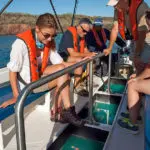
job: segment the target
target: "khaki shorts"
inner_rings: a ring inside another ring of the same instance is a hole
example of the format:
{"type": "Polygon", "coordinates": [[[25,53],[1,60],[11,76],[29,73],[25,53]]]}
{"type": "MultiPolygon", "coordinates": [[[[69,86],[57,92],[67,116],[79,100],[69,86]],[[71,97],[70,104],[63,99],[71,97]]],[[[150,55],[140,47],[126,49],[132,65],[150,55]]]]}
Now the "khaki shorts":
{"type": "MultiPolygon", "coordinates": [[[[45,84],[33,90],[33,93],[37,93],[44,92],[50,90],[48,84],[48,83],[45,84]]],[[[46,76],[47,75],[42,75],[42,77],[41,78],[46,76]]]]}

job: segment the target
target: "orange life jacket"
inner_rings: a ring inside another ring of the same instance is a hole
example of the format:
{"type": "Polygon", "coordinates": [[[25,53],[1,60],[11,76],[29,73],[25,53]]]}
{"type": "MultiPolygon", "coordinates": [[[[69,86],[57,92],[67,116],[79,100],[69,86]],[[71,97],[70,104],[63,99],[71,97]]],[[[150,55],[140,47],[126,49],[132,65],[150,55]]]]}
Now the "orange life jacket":
{"type": "MultiPolygon", "coordinates": [[[[132,35],[134,40],[137,40],[138,38],[137,23],[137,19],[136,21],[137,17],[136,16],[138,8],[142,2],[144,0],[131,0],[131,3],[129,9],[129,17],[131,25],[132,35]]],[[[123,12],[122,11],[118,11],[117,14],[118,14],[118,18],[119,30],[120,34],[124,40],[125,38],[125,17],[123,12]]]]}
{"type": "MultiPolygon", "coordinates": [[[[93,28],[92,27],[92,31],[95,38],[97,44],[101,47],[102,45],[102,43],[98,35],[97,31],[93,28]]],[[[107,40],[105,32],[103,28],[102,27],[100,31],[104,42],[105,44],[107,40]]]]}
{"type": "MultiPolygon", "coordinates": [[[[77,53],[78,51],[78,43],[77,30],[75,27],[69,27],[68,30],[72,33],[73,37],[74,49],[77,53]]],[[[80,53],[84,53],[85,43],[85,39],[83,38],[81,38],[80,43],[80,53]]]]}
{"type": "Polygon", "coordinates": [[[45,45],[43,54],[42,63],[41,69],[40,72],[38,68],[37,55],[37,49],[35,40],[31,30],[28,30],[22,33],[18,34],[17,33],[17,37],[18,37],[24,41],[27,46],[28,50],[30,65],[30,70],[31,82],[33,82],[39,79],[40,75],[43,74],[44,71],[47,66],[49,55],[50,50],[50,46],[46,46],[45,45]]]}

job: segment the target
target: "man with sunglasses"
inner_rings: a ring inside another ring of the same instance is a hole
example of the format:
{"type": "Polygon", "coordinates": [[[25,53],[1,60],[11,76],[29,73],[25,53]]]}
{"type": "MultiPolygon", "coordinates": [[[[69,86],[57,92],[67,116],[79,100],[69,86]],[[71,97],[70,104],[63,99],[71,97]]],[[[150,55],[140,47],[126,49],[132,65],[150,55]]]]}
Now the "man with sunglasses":
{"type": "MultiPolygon", "coordinates": [[[[104,50],[105,55],[107,55],[111,52],[112,48],[113,45],[119,32],[122,38],[126,40],[128,40],[126,36],[126,33],[130,33],[130,40],[132,40],[133,45],[132,50],[133,48],[133,54],[132,58],[136,69],[136,76],[135,74],[130,77],[133,78],[140,76],[143,72],[149,63],[150,61],[150,35],[148,31],[148,27],[146,23],[146,20],[145,13],[149,8],[149,6],[142,0],[109,0],[108,4],[106,5],[113,6],[115,10],[114,17],[114,24],[111,33],[110,43],[108,48],[104,50]]],[[[138,133],[139,129],[136,120],[137,122],[137,115],[134,114],[133,109],[134,108],[138,110],[139,110],[139,104],[135,103],[137,105],[130,105],[131,103],[128,103],[129,110],[130,115],[130,119],[129,120],[129,115],[123,115],[127,113],[122,113],[123,118],[119,119],[118,123],[121,127],[126,129],[132,133],[138,133]]],[[[129,102],[129,97],[132,96],[132,92],[129,91],[131,89],[128,89],[128,102],[129,102]]],[[[132,86],[132,82],[128,82],[128,87],[132,86]]]]}
{"type": "MultiPolygon", "coordinates": [[[[94,52],[89,52],[89,50],[87,48],[85,41],[85,36],[92,28],[92,22],[87,18],[82,18],[77,25],[78,26],[73,26],[68,28],[66,32],[64,34],[61,40],[59,47],[59,53],[64,60],[64,61],[69,62],[78,62],[85,58],[86,57],[91,57],[96,55],[96,53],[94,52]]],[[[74,74],[78,76],[75,76],[75,86],[76,88],[75,92],[78,94],[83,95],[81,96],[87,95],[87,92],[79,83],[81,79],[82,71],[82,67],[81,70],[80,74],[75,72],[76,73],[74,74]]]]}

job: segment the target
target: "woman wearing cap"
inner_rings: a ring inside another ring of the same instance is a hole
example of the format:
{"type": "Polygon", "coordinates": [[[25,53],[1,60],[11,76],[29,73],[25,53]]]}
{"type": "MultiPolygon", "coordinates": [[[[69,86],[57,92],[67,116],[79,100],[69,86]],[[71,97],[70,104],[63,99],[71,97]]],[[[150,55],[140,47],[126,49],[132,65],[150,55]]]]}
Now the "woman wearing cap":
{"type": "MultiPolygon", "coordinates": [[[[21,90],[28,84],[32,82],[36,81],[40,78],[51,74],[65,68],[66,64],[60,56],[55,49],[55,43],[54,38],[56,34],[57,25],[53,15],[48,13],[39,16],[36,22],[36,25],[34,29],[30,29],[22,33],[18,33],[16,41],[13,43],[10,57],[10,61],[7,65],[9,71],[10,81],[13,93],[13,98],[3,103],[0,107],[3,108],[15,103],[19,94],[20,90],[21,90]],[[49,66],[49,62],[53,64],[49,66]]],[[[52,89],[52,88],[56,87],[55,94],[55,104],[52,108],[51,113],[51,119],[54,121],[63,121],[71,123],[77,126],[81,126],[84,122],[76,115],[74,106],[72,107],[70,102],[69,79],[68,74],[66,74],[50,82],[45,84],[38,88],[33,90],[34,93],[36,93],[52,89]],[[61,102],[63,102],[64,109],[60,113],[61,102]]]]}

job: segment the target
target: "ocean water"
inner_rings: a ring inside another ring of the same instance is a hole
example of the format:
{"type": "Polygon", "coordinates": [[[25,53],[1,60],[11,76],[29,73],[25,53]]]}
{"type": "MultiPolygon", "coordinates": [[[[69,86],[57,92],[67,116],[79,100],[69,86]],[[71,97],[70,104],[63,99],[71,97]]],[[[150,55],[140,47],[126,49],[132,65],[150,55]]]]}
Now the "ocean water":
{"type": "Polygon", "coordinates": [[[15,41],[16,37],[17,36],[11,35],[7,35],[9,36],[0,36],[0,68],[6,67],[6,65],[8,62],[10,58],[9,57],[12,43],[15,41]]]}
{"type": "MultiPolygon", "coordinates": [[[[10,54],[12,43],[16,40],[16,36],[14,35],[9,35],[5,36],[7,35],[4,35],[0,36],[0,68],[2,68],[6,67],[7,63],[8,63],[10,58],[10,54]]],[[[58,45],[61,39],[62,35],[63,34],[58,34],[56,38],[55,37],[56,44],[57,42],[56,47],[56,49],[58,49],[58,45]]]]}
{"type": "MultiPolygon", "coordinates": [[[[10,54],[12,43],[16,40],[16,36],[14,35],[6,35],[8,36],[4,35],[1,35],[0,38],[0,68],[2,68],[6,67],[7,63],[8,63],[10,58],[10,54]]],[[[56,49],[58,49],[58,46],[60,42],[62,35],[61,33],[57,35],[55,39],[56,43],[56,49]]],[[[117,51],[118,46],[115,44],[113,48],[113,53],[116,53],[117,51]]]]}

